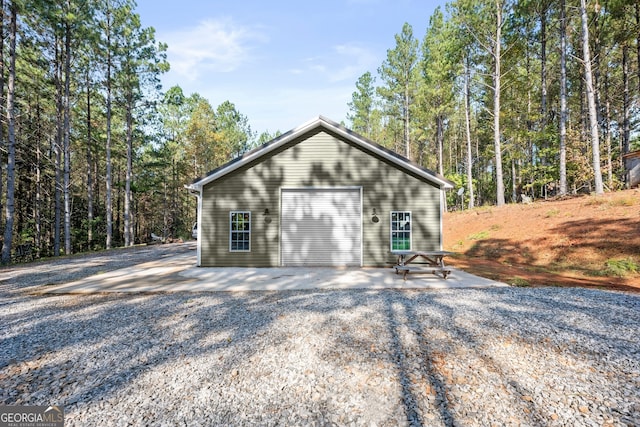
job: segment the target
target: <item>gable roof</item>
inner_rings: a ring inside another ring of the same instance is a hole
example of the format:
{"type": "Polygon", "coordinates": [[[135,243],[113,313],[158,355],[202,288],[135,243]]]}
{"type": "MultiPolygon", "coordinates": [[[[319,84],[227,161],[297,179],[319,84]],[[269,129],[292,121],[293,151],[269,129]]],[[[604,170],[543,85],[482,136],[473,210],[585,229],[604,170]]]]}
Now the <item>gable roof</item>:
{"type": "Polygon", "coordinates": [[[382,146],[323,116],[319,116],[299,126],[223,165],[211,171],[204,177],[197,179],[185,188],[194,191],[199,191],[206,185],[277,149],[308,132],[321,128],[339,135],[363,149],[364,151],[376,154],[394,164],[404,171],[418,175],[442,189],[454,189],[454,184],[445,178],[412,162],[408,159],[382,146]]]}

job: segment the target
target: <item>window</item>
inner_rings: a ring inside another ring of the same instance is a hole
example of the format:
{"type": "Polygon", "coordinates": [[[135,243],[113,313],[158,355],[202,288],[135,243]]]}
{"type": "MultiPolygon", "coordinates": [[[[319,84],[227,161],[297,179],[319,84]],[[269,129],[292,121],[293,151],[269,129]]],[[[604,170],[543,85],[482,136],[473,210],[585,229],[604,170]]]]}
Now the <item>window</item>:
{"type": "Polygon", "coordinates": [[[391,211],[391,251],[407,250],[411,250],[411,212],[405,211],[391,211]]]}
{"type": "Polygon", "coordinates": [[[251,213],[247,211],[230,211],[230,251],[233,252],[250,251],[251,223],[251,213]]]}

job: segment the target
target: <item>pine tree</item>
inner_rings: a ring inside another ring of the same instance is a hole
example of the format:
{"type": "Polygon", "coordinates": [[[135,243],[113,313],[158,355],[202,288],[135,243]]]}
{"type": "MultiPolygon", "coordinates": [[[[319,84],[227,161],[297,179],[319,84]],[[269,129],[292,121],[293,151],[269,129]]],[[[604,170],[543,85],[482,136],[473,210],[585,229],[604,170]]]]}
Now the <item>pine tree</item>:
{"type": "Polygon", "coordinates": [[[455,60],[458,52],[452,43],[455,39],[454,35],[445,21],[441,11],[438,7],[431,16],[429,26],[422,45],[422,71],[423,81],[421,85],[421,94],[422,104],[420,110],[425,119],[424,128],[434,126],[437,151],[438,174],[444,175],[444,161],[443,157],[445,124],[453,108],[455,89],[455,80],[458,73],[458,67],[455,60]]]}
{"type": "Polygon", "coordinates": [[[15,100],[16,55],[17,24],[18,8],[16,2],[12,0],[9,4],[10,21],[9,26],[9,67],[8,74],[7,107],[6,111],[8,128],[7,159],[7,182],[6,211],[6,218],[3,243],[2,248],[2,264],[8,264],[11,260],[15,207],[15,180],[16,142],[15,125],[16,121],[15,100]]]}
{"type": "Polygon", "coordinates": [[[582,42],[585,80],[586,86],[586,93],[588,105],[589,121],[589,125],[591,137],[593,162],[593,169],[595,185],[595,192],[598,196],[604,193],[604,189],[601,172],[600,161],[599,127],[596,100],[596,89],[593,78],[589,41],[588,20],[587,15],[586,0],[581,0],[581,7],[580,5],[582,28],[582,42]]]}
{"type": "Polygon", "coordinates": [[[352,129],[366,137],[371,138],[373,129],[372,123],[373,117],[372,118],[375,102],[375,87],[374,85],[375,79],[370,72],[366,72],[356,81],[356,90],[352,95],[352,100],[348,103],[349,111],[346,118],[350,120],[352,129]]]}
{"type": "Polygon", "coordinates": [[[411,114],[410,110],[416,97],[417,87],[418,42],[414,37],[411,25],[405,23],[400,34],[395,35],[396,44],[395,48],[387,51],[387,57],[377,72],[386,86],[378,87],[378,94],[387,102],[387,113],[396,119],[401,120],[403,125],[402,141],[403,141],[405,157],[411,158],[411,148],[410,134],[411,114]]]}

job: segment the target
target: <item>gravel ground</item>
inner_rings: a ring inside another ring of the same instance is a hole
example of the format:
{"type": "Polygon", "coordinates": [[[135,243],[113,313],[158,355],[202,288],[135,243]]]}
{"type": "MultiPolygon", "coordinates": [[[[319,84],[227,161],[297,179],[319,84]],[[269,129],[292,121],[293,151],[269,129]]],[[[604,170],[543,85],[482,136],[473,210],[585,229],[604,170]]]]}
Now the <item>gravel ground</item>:
{"type": "Polygon", "coordinates": [[[1,279],[7,270],[0,270],[0,400],[0,404],[64,405],[67,425],[362,425],[489,426],[493,425],[590,426],[640,426],[640,299],[638,295],[571,288],[503,288],[419,291],[313,291],[31,296],[19,280],[1,279]]]}
{"type": "Polygon", "coordinates": [[[67,283],[97,274],[133,266],[140,263],[162,259],[189,252],[193,252],[195,260],[196,241],[186,243],[162,244],[147,246],[137,246],[129,248],[121,248],[94,253],[72,255],[68,257],[53,258],[25,264],[17,264],[7,267],[0,268],[0,297],[7,297],[15,294],[19,294],[33,286],[49,285],[67,283]]]}

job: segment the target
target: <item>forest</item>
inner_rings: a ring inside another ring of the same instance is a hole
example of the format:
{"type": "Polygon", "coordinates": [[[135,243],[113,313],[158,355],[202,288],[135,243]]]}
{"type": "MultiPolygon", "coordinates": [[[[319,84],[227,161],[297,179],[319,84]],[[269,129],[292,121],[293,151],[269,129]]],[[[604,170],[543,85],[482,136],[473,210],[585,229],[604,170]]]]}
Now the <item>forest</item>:
{"type": "MultiPolygon", "coordinates": [[[[167,45],[156,39],[153,27],[143,27],[134,0],[0,0],[0,166],[0,225],[2,232],[2,263],[145,243],[153,232],[165,239],[188,238],[196,215],[196,201],[183,187],[194,179],[280,134],[256,133],[230,99],[215,107],[198,93],[185,95],[180,87],[163,88],[159,79],[169,68],[167,45]]],[[[612,192],[625,186],[623,154],[638,149],[638,102],[640,94],[640,1],[618,0],[455,0],[425,19],[422,37],[407,23],[400,29],[378,69],[366,72],[356,81],[345,126],[452,180],[457,189],[448,195],[448,208],[457,209],[582,193],[612,192]]]]}
{"type": "Polygon", "coordinates": [[[448,178],[455,183],[458,191],[448,194],[449,209],[458,209],[488,204],[502,205],[506,203],[583,193],[600,194],[625,187],[624,153],[638,149],[638,96],[640,91],[640,4],[637,0],[456,0],[437,10],[430,18],[423,39],[417,37],[407,23],[395,37],[396,45],[388,50],[386,59],[375,72],[368,71],[358,79],[349,107],[352,128],[448,178]]]}

